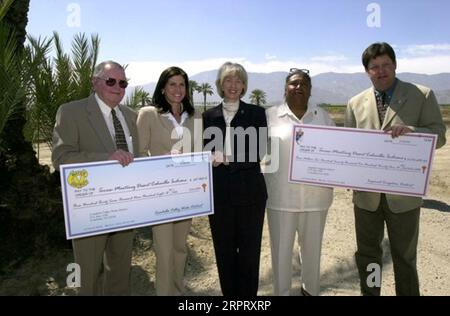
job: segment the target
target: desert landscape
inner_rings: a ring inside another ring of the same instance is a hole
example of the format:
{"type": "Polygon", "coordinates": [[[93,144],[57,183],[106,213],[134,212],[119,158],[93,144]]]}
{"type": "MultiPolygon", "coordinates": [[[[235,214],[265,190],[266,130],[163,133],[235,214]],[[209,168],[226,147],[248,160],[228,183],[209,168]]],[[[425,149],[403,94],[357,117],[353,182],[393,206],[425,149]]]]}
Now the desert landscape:
{"type": "MultiPolygon", "coordinates": [[[[418,251],[418,266],[422,295],[429,296],[450,295],[450,190],[450,145],[448,144],[436,151],[428,195],[424,200],[421,217],[418,251]]],[[[356,246],[354,228],[353,205],[351,201],[352,192],[344,189],[335,189],[333,204],[329,211],[324,234],[321,273],[321,296],[359,296],[359,282],[354,257],[356,246]]],[[[0,295],[76,295],[75,290],[66,287],[67,265],[73,261],[71,248],[55,253],[44,253],[41,259],[32,258],[28,260],[16,270],[0,278],[0,295]]],[[[194,218],[192,228],[188,239],[189,253],[185,277],[188,296],[221,295],[208,219],[204,217],[194,218]]],[[[151,228],[139,228],[136,234],[131,276],[131,296],[155,295],[155,258],[152,241],[151,228]]],[[[266,220],[265,222],[261,253],[260,282],[258,294],[262,296],[272,295],[272,281],[270,243],[266,220]]],[[[392,262],[389,251],[388,239],[384,240],[382,295],[395,295],[395,287],[392,262]]],[[[300,295],[299,264],[295,255],[292,295],[300,295]]],[[[41,147],[40,160],[44,163],[49,163],[49,151],[41,147]]],[[[447,109],[444,114],[449,129],[449,117],[447,109]]],[[[450,133],[447,129],[447,139],[450,140],[450,133]]],[[[342,119],[335,114],[335,120],[342,119]]]]}

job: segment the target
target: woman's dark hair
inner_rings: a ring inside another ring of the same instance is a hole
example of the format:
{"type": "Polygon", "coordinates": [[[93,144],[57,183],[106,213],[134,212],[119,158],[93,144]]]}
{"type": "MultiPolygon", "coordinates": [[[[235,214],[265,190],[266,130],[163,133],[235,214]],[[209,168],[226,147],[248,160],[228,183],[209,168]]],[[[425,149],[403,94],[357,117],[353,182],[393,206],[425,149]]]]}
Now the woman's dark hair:
{"type": "Polygon", "coordinates": [[[393,49],[388,43],[384,42],[378,42],[372,44],[368,47],[366,49],[363,53],[362,56],[362,62],[364,66],[366,71],[368,70],[368,65],[371,59],[384,55],[388,55],[388,56],[396,66],[396,57],[395,53],[393,49]]]}
{"type": "Polygon", "coordinates": [[[157,83],[152,99],[154,106],[158,109],[160,113],[164,113],[171,112],[171,106],[167,100],[162,92],[170,78],[177,75],[180,75],[184,78],[186,91],[185,96],[182,101],[183,108],[183,112],[186,111],[190,116],[194,114],[195,110],[191,102],[189,92],[189,80],[188,76],[185,71],[178,67],[173,66],[164,70],[161,74],[157,83]]]}

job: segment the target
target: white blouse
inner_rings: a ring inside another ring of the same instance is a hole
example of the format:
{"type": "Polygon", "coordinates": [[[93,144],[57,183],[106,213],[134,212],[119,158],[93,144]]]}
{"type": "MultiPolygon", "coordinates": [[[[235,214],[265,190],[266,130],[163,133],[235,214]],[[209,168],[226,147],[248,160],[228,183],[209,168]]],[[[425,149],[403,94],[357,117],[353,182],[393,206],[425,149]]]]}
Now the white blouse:
{"type": "Polygon", "coordinates": [[[224,152],[226,156],[231,156],[232,151],[231,150],[231,122],[239,109],[240,101],[234,102],[235,103],[230,102],[228,103],[224,100],[222,104],[223,106],[223,111],[224,119],[226,123],[226,131],[224,148],[224,152]]]}
{"type": "Polygon", "coordinates": [[[319,107],[315,106],[308,106],[308,110],[300,120],[295,116],[286,103],[272,107],[266,110],[266,114],[269,131],[269,140],[276,145],[275,137],[279,144],[279,150],[271,153],[270,159],[265,162],[266,164],[276,164],[275,159],[278,159],[278,169],[273,172],[268,172],[271,168],[263,165],[264,174],[267,186],[268,195],[267,208],[280,211],[297,212],[319,211],[326,210],[331,206],[333,198],[333,188],[322,187],[288,182],[289,162],[292,138],[292,130],[294,125],[303,124],[322,125],[335,126],[335,124],[326,111],[319,107]]]}
{"type": "Polygon", "coordinates": [[[172,123],[179,139],[181,139],[183,136],[183,130],[184,132],[183,125],[184,123],[188,117],[188,113],[187,112],[183,112],[181,115],[179,124],[178,122],[175,118],[171,112],[168,112],[166,113],[161,114],[161,116],[167,117],[172,123]]]}

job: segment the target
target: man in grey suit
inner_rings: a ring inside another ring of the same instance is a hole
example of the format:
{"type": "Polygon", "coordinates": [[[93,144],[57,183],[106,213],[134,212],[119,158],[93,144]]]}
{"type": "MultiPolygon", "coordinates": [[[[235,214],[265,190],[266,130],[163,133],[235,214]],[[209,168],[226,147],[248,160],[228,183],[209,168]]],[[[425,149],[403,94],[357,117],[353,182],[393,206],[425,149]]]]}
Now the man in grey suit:
{"type": "MultiPolygon", "coordinates": [[[[405,82],[396,78],[396,61],[395,52],[388,43],[374,43],[365,50],[362,56],[362,61],[366,72],[372,82],[373,86],[352,98],[347,105],[345,126],[367,129],[380,129],[392,134],[393,138],[410,133],[429,133],[438,135],[437,148],[442,147],[446,141],[445,136],[446,128],[443,122],[439,106],[432,90],[426,87],[405,82]]],[[[373,262],[381,268],[382,264],[382,244],[385,222],[389,238],[394,270],[397,295],[420,295],[417,269],[416,264],[419,229],[420,208],[422,204],[422,198],[381,193],[354,191],[353,197],[357,246],[357,250],[355,256],[360,278],[361,291],[363,295],[380,295],[381,285],[374,282],[368,282],[368,278],[372,276],[373,262]]]]}
{"type": "MultiPolygon", "coordinates": [[[[95,69],[92,81],[94,93],[87,98],[62,105],[57,112],[53,138],[52,162],[56,170],[61,164],[90,162],[108,160],[116,160],[125,167],[133,161],[134,153],[138,153],[137,127],[136,126],[137,114],[129,108],[118,104],[123,98],[128,84],[123,66],[112,61],[101,62],[95,69]]],[[[76,239],[73,240],[74,257],[81,269],[81,287],[79,291],[79,295],[129,295],[129,278],[131,263],[132,245],[134,234],[132,230],[118,232],[76,239]]]]}

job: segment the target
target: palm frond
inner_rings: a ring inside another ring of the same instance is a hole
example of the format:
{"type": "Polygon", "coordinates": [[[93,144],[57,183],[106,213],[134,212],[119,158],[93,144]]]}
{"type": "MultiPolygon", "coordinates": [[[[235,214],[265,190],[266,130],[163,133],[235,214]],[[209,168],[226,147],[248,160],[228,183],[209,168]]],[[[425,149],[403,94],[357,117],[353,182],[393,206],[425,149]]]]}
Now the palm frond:
{"type": "Polygon", "coordinates": [[[94,71],[94,69],[97,63],[99,50],[100,44],[100,39],[98,35],[99,34],[95,34],[91,35],[91,46],[90,55],[91,71],[91,75],[94,71]]]}
{"type": "Polygon", "coordinates": [[[51,147],[52,134],[55,121],[56,113],[60,105],[78,99],[86,97],[91,93],[91,78],[98,54],[99,42],[98,36],[92,36],[90,42],[85,34],[77,34],[72,41],[71,54],[66,54],[58,33],[54,32],[52,38],[46,39],[28,37],[28,44],[25,49],[26,53],[25,63],[27,71],[28,82],[27,87],[27,125],[25,130],[28,138],[33,141],[46,141],[51,147]],[[55,56],[48,56],[54,46],[55,56]]]}
{"type": "Polygon", "coordinates": [[[58,33],[54,32],[53,40],[56,50],[56,56],[54,60],[55,76],[56,89],[55,94],[57,98],[56,103],[64,102],[65,100],[72,98],[74,94],[73,87],[71,83],[73,79],[73,66],[70,59],[69,55],[65,54],[58,33]]]}
{"type": "Polygon", "coordinates": [[[2,134],[6,124],[10,120],[14,120],[23,110],[23,103],[25,94],[21,84],[21,79],[20,56],[17,57],[15,36],[14,31],[4,23],[0,21],[0,134],[2,134]]]}
{"type": "Polygon", "coordinates": [[[152,103],[151,97],[149,92],[145,91],[143,87],[141,86],[136,86],[132,92],[126,99],[125,104],[130,107],[134,109],[138,109],[142,107],[142,106],[149,105],[152,103]]]}
{"type": "Polygon", "coordinates": [[[74,76],[73,87],[76,92],[77,98],[81,98],[88,95],[91,89],[90,80],[89,82],[90,76],[91,66],[89,63],[89,44],[87,36],[84,33],[75,35],[74,39],[72,42],[72,57],[74,68],[74,76]]]}
{"type": "Polygon", "coordinates": [[[87,37],[84,33],[82,34],[76,34],[72,43],[72,56],[74,68],[74,81],[77,98],[83,98],[88,96],[91,92],[91,79],[94,66],[98,55],[99,39],[96,35],[91,38],[91,46],[87,37]]]}
{"type": "Polygon", "coordinates": [[[3,20],[11,6],[15,0],[6,0],[0,4],[0,21],[4,21],[3,20]]]}

